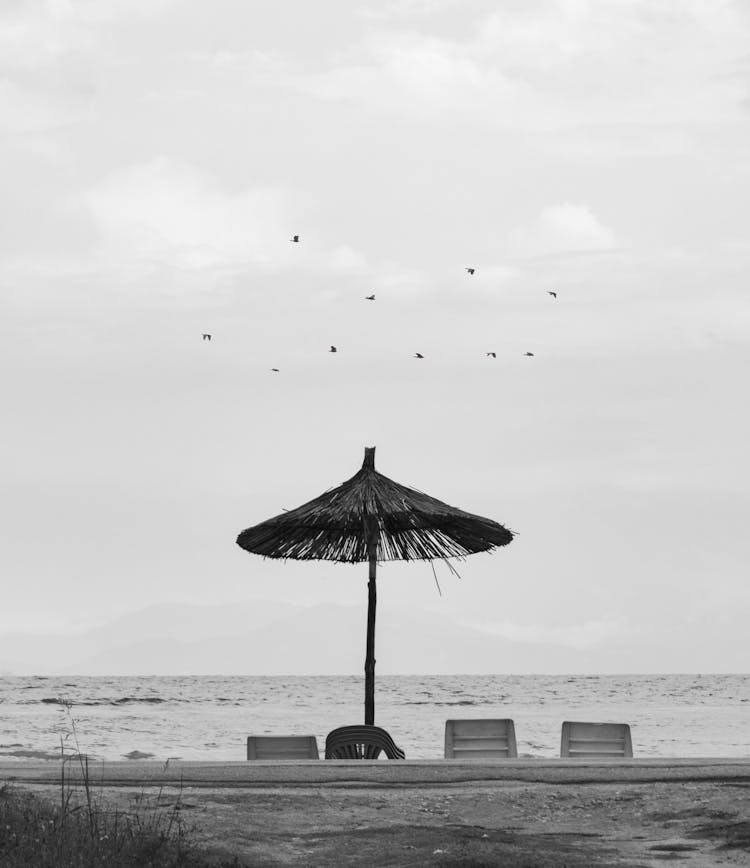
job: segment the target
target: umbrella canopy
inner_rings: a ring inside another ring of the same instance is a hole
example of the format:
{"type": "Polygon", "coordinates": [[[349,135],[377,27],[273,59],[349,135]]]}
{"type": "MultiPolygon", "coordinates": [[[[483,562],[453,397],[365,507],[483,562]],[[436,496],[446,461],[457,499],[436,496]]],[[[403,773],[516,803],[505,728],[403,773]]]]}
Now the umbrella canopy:
{"type": "Polygon", "coordinates": [[[506,545],[513,539],[513,532],[493,520],[469,513],[392,480],[376,471],[374,465],[375,447],[366,447],[363,465],[349,480],[295,509],[274,517],[241,532],[236,543],[247,551],[267,557],[301,560],[327,560],[341,562],[369,561],[368,629],[365,668],[365,724],[374,724],[374,636],[376,593],[376,562],[390,560],[425,560],[460,557],[506,545]]]}
{"type": "Polygon", "coordinates": [[[459,557],[505,545],[512,541],[513,533],[497,522],[464,511],[392,480],[376,471],[374,465],[374,447],[367,447],[361,469],[347,481],[303,505],[242,531],[236,542],[247,551],[269,557],[302,560],[327,560],[343,562],[361,562],[370,559],[367,528],[376,524],[377,543],[376,561],[459,557]]]}

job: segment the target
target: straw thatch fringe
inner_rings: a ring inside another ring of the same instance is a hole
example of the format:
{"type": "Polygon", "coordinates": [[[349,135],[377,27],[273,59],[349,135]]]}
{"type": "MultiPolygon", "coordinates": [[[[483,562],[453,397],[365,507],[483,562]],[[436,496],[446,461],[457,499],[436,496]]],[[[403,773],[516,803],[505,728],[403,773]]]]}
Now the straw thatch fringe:
{"type": "Polygon", "coordinates": [[[506,545],[513,539],[513,532],[496,522],[453,507],[414,489],[399,484],[375,471],[372,456],[366,456],[362,469],[349,480],[301,506],[245,530],[238,535],[237,543],[246,550],[266,557],[301,560],[327,560],[354,563],[368,560],[366,528],[372,519],[377,523],[377,561],[411,560],[458,557],[506,545]]]}

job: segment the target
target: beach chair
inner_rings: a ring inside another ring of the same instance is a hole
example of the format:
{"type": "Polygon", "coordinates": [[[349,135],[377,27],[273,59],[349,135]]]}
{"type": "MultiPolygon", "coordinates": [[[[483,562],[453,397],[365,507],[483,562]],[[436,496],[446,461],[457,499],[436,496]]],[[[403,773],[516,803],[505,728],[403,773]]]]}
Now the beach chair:
{"type": "Polygon", "coordinates": [[[456,719],[445,721],[445,759],[455,759],[516,758],[517,754],[514,721],[510,719],[456,719]]]}
{"type": "Polygon", "coordinates": [[[325,759],[377,759],[382,751],[388,759],[405,759],[405,753],[395,743],[387,731],[379,727],[366,725],[340,727],[332,731],[327,735],[325,747],[325,759]]]}
{"type": "Polygon", "coordinates": [[[247,736],[247,760],[288,760],[319,759],[319,751],[316,737],[312,735],[301,736],[297,735],[281,736],[267,735],[247,736]]]}
{"type": "Polygon", "coordinates": [[[630,728],[628,724],[583,722],[575,722],[567,721],[562,724],[561,739],[561,757],[582,758],[594,757],[615,758],[632,758],[633,754],[630,728]]]}

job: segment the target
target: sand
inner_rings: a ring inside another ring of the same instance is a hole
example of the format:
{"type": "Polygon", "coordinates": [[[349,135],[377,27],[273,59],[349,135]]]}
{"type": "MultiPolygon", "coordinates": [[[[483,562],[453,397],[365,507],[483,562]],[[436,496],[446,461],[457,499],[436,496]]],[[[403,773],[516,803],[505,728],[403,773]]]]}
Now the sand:
{"type": "MultiPolygon", "coordinates": [[[[169,763],[131,761],[90,764],[90,778],[99,796],[125,809],[137,802],[148,811],[178,809],[197,840],[217,857],[237,856],[249,865],[332,866],[564,866],[661,866],[667,863],[694,866],[750,866],[750,759],[578,761],[532,760],[484,761],[169,763]]],[[[0,781],[14,780],[18,785],[55,797],[60,785],[60,763],[0,763],[0,781]]]]}

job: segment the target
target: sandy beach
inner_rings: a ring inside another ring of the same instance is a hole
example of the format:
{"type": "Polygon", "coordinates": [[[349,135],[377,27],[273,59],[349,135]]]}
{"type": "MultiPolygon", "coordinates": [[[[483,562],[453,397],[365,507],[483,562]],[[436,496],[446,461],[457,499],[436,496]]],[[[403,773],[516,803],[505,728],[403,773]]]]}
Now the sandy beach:
{"type": "MultiPolygon", "coordinates": [[[[747,866],[750,862],[750,759],[575,761],[558,760],[442,761],[161,763],[138,761],[91,763],[89,775],[99,797],[125,810],[137,803],[155,810],[179,810],[195,839],[219,858],[235,856],[249,865],[333,866],[340,865],[397,866],[441,865],[486,866],[658,866],[666,861],[693,866],[747,866]]],[[[59,796],[60,764],[53,762],[23,763],[0,763],[0,780],[55,798],[59,796]]]]}

